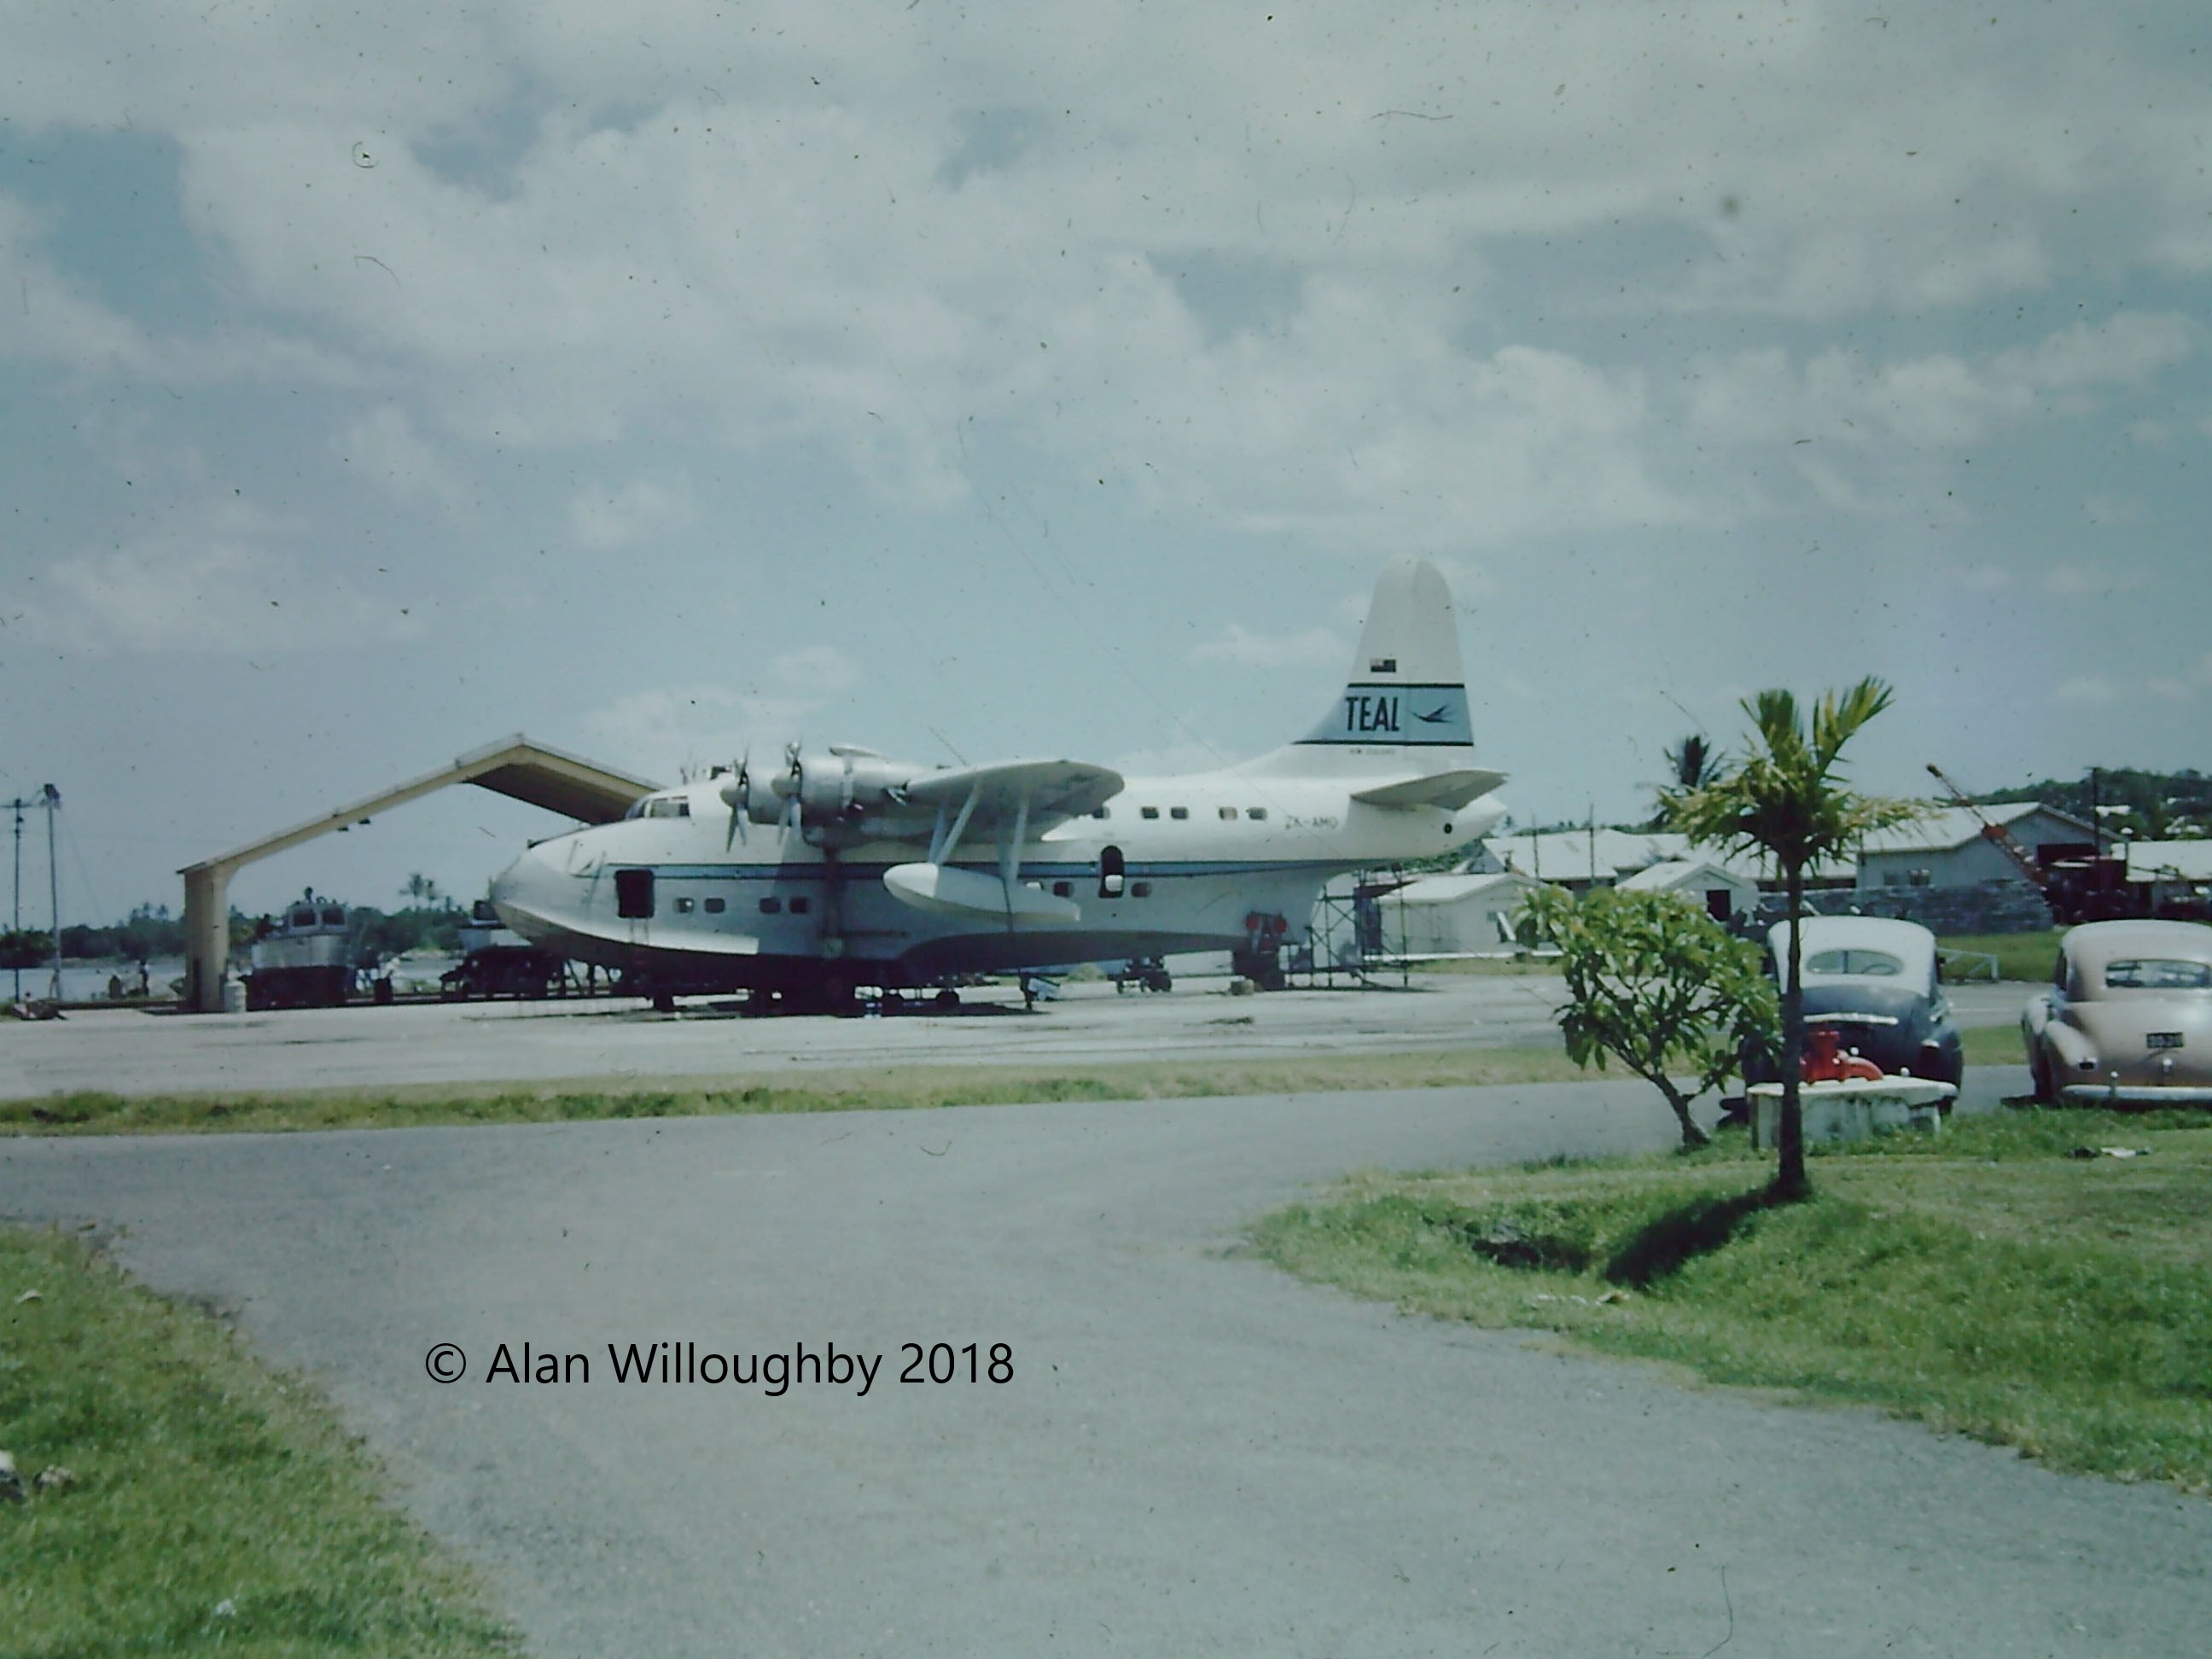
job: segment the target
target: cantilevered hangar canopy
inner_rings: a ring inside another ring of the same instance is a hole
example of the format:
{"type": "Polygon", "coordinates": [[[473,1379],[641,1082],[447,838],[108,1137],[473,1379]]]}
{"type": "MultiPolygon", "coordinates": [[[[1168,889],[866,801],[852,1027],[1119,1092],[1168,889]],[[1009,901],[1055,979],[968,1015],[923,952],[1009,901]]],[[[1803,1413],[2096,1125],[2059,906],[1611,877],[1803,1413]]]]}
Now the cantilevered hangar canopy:
{"type": "Polygon", "coordinates": [[[530,741],[520,733],[459,757],[451,765],[183,870],[187,957],[185,1006],[198,1012],[221,1012],[228,957],[228,884],[233,872],[246,865],[324,835],[367,821],[373,815],[454,784],[467,783],[589,823],[619,819],[635,800],[659,786],[530,741]]]}

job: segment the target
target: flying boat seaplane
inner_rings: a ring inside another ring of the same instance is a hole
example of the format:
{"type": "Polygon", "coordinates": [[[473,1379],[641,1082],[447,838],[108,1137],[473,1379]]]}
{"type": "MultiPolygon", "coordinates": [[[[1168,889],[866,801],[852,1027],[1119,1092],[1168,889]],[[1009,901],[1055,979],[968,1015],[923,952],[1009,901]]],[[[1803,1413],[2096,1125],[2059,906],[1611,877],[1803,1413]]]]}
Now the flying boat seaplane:
{"type": "Polygon", "coordinates": [[[849,744],[787,748],[781,767],[736,766],[637,800],[625,818],[535,842],[493,885],[493,903],[516,933],[573,958],[619,969],[664,1003],[679,993],[750,991],[757,1006],[849,1006],[858,988],[910,988],[968,974],[1229,950],[1237,972],[1279,986],[1282,950],[1304,944],[1315,901],[1332,876],[1445,852],[1486,832],[1504,813],[1492,795],[1504,776],[1477,765],[1451,597],[1433,565],[1401,558],[1380,575],[1348,683],[1310,732],[1264,757],[1212,772],[1127,779],[1106,766],[1053,758],[932,769],[849,744]]]}

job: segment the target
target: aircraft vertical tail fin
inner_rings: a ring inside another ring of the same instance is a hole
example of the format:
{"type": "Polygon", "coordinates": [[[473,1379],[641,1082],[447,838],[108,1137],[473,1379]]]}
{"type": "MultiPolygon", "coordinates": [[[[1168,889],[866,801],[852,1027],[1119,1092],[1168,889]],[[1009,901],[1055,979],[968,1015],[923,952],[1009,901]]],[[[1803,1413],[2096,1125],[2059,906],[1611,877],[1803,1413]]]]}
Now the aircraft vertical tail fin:
{"type": "Polygon", "coordinates": [[[1402,557],[1390,561],[1378,578],[1348,681],[1322,720],[1304,737],[1271,758],[1279,769],[1325,771],[1372,769],[1346,764],[1360,757],[1440,769],[1467,759],[1473,740],[1463,665],[1449,591],[1437,568],[1425,562],[1402,557]]]}
{"type": "Polygon", "coordinates": [[[1402,556],[1389,562],[1378,577],[1350,676],[1329,709],[1307,735],[1253,763],[1252,770],[1275,775],[1342,780],[1355,802],[1383,808],[1438,807],[1455,812],[1502,785],[1504,774],[1475,766],[1470,710],[1452,600],[1443,577],[1431,563],[1402,556]]]}

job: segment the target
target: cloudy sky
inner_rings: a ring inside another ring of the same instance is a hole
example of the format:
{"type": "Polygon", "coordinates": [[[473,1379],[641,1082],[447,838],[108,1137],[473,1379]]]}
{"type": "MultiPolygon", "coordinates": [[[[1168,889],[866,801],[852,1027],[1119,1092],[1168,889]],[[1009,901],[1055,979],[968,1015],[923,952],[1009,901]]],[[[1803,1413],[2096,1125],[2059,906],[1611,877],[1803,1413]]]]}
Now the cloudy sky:
{"type": "MultiPolygon", "coordinates": [[[[782,3],[171,4],[0,0],[0,788],[63,790],[64,911],[100,919],[178,894],[174,869],[517,732],[657,778],[803,736],[933,761],[1054,753],[1140,768],[1249,757],[1309,727],[1341,681],[1374,570],[1393,553],[1434,557],[1454,583],[1481,744],[1520,819],[1634,816],[1686,730],[1733,741],[1747,691],[1889,677],[1899,700],[1863,743],[1861,782],[1916,791],[1929,758],[1982,788],[2104,764],[2206,767],[2212,684],[2204,525],[2212,520],[2212,13],[2199,6],[1542,5],[782,3]]],[[[464,789],[247,870],[233,896],[256,909],[305,884],[382,905],[416,869],[466,896],[553,818],[464,789]]]]}

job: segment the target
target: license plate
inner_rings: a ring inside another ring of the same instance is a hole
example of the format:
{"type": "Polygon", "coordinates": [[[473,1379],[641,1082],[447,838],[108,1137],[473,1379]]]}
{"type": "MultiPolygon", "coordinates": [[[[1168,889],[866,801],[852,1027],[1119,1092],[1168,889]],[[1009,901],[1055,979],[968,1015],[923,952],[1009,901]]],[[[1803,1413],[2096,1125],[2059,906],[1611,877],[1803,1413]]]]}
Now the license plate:
{"type": "Polygon", "coordinates": [[[2153,1050],[2175,1048],[2179,1048],[2185,1046],[2183,1032],[2153,1032],[2148,1034],[2146,1039],[2147,1048],[2153,1050]]]}

